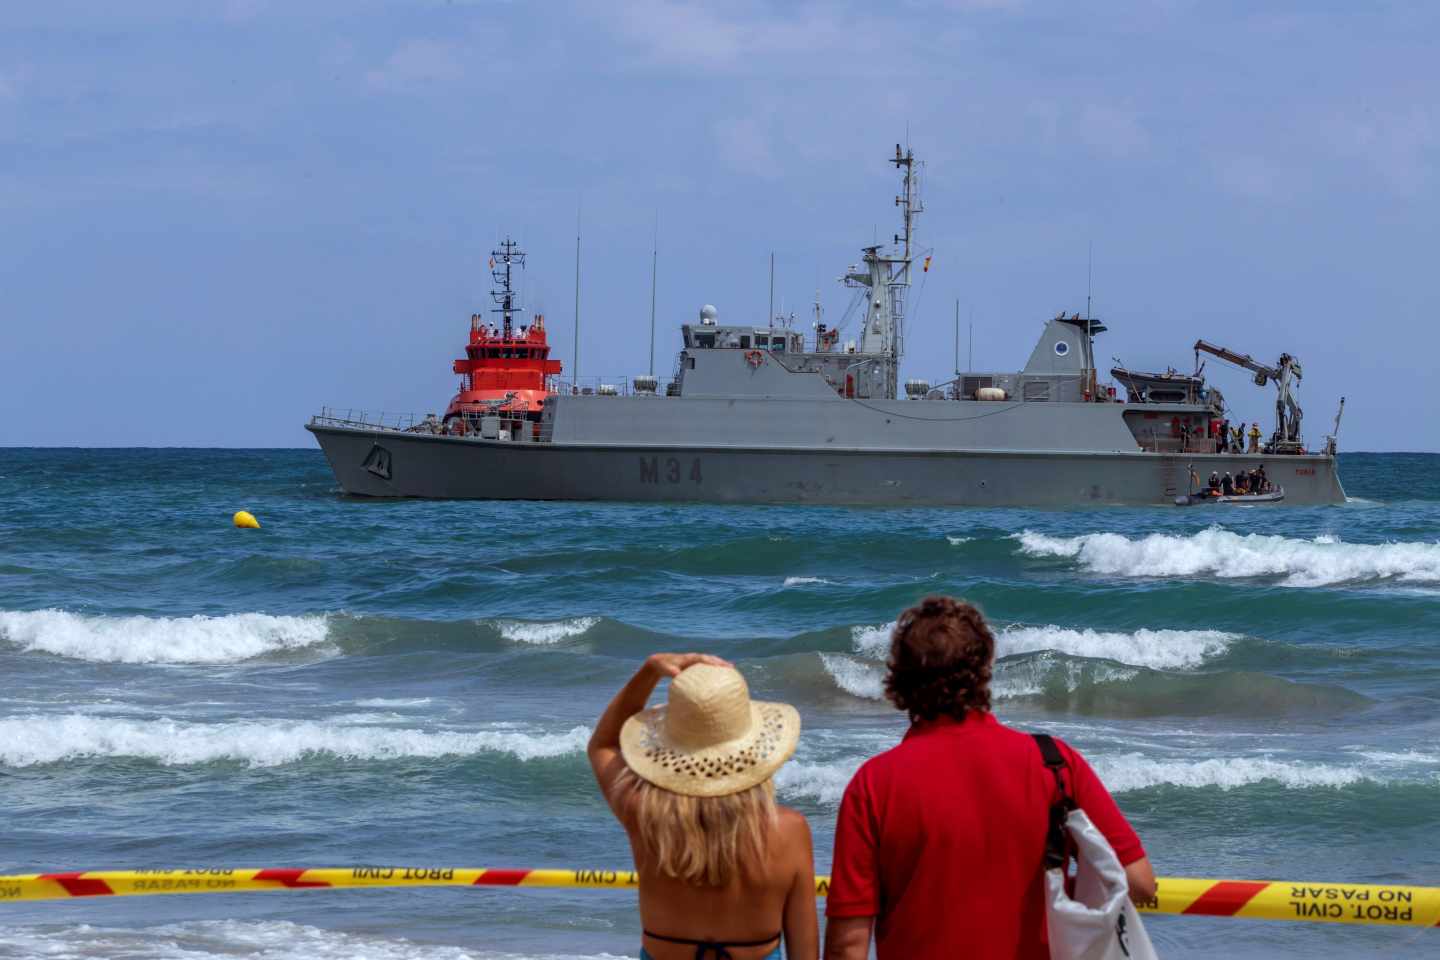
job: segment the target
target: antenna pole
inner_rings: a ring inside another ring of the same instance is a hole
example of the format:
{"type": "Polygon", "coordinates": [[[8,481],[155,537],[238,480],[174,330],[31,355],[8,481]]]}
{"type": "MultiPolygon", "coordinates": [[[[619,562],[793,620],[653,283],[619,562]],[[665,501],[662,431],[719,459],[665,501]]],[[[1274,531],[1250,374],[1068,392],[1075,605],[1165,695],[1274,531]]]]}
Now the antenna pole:
{"type": "Polygon", "coordinates": [[[578,361],[580,346],[580,262],[581,240],[581,210],[577,204],[577,221],[575,271],[574,341],[573,348],[572,375],[574,383],[574,392],[579,394],[579,372],[578,361]]]}
{"type": "MultiPolygon", "coordinates": [[[[1087,306],[1086,317],[1087,321],[1091,318],[1092,292],[1093,262],[1093,239],[1088,243],[1087,256],[1087,306]]],[[[1087,323],[1087,333],[1088,331],[1088,321],[1087,323]]]]}
{"type": "Polygon", "coordinates": [[[970,313],[969,334],[969,350],[968,365],[970,370],[974,371],[973,356],[973,306],[970,313]]]}
{"type": "Polygon", "coordinates": [[[655,222],[652,246],[652,272],[650,318],[650,358],[648,374],[654,377],[655,333],[656,301],[656,289],[658,258],[658,209],[655,216],[655,222]]]}
{"type": "Polygon", "coordinates": [[[770,254],[769,285],[769,295],[768,324],[773,330],[774,316],[774,266],[775,256],[773,250],[770,254]]]}
{"type": "Polygon", "coordinates": [[[959,363],[960,301],[957,297],[955,301],[954,324],[954,356],[955,374],[958,376],[960,372],[959,363]]]}

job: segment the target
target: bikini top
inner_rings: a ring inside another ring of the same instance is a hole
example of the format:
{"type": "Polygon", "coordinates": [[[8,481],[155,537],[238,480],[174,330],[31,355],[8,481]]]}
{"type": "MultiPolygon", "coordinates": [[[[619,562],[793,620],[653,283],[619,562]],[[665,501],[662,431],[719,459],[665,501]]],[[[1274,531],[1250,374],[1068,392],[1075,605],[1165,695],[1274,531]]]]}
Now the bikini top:
{"type": "Polygon", "coordinates": [[[782,939],[782,931],[761,940],[723,942],[712,940],[700,940],[660,935],[648,930],[643,930],[644,935],[663,942],[696,946],[694,960],[705,960],[713,956],[714,960],[733,960],[733,955],[728,950],[732,947],[755,947],[764,946],[782,939]]]}

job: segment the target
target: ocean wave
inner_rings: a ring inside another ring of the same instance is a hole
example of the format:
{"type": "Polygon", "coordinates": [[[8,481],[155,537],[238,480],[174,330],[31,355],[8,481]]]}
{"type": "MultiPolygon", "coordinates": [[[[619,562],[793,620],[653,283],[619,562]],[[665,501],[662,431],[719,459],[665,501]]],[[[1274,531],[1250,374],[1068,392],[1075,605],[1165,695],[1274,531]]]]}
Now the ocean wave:
{"type": "Polygon", "coordinates": [[[876,659],[883,659],[888,653],[892,632],[896,625],[895,620],[881,625],[858,625],[851,628],[852,643],[856,653],[876,659]]]}
{"type": "Polygon", "coordinates": [[[997,656],[1005,657],[1045,650],[1051,650],[1079,657],[1107,659],[1130,665],[1162,669],[1191,668],[1224,653],[1238,637],[1234,634],[1211,630],[1142,629],[1132,632],[1097,631],[1090,629],[1078,630],[1049,625],[1036,627],[1016,626],[1002,628],[996,636],[997,656]]]}
{"type": "MultiPolygon", "coordinates": [[[[1149,757],[1138,753],[1111,755],[1086,755],[1090,763],[1111,793],[1126,793],[1164,786],[1191,789],[1218,788],[1224,792],[1267,783],[1294,790],[1337,789],[1364,783],[1385,784],[1393,782],[1356,766],[1278,760],[1268,757],[1220,757],[1191,761],[1149,757]]],[[[851,757],[824,762],[791,761],[776,774],[776,785],[782,797],[830,806],[838,804],[851,778],[868,757],[851,757]]]]}
{"type": "MultiPolygon", "coordinates": [[[[1013,625],[998,628],[995,633],[997,657],[1007,657],[1049,649],[1072,656],[1113,660],[1130,665],[1164,669],[1196,667],[1206,660],[1223,654],[1238,637],[1234,634],[1211,630],[1142,629],[1131,632],[1080,630],[1053,625],[1035,626],[1013,625]]],[[[894,621],[880,625],[860,625],[851,628],[853,648],[857,654],[879,660],[888,655],[891,634],[895,625],[894,621]]]]}
{"type": "Polygon", "coordinates": [[[865,699],[878,700],[883,699],[884,693],[883,689],[884,671],[876,664],[863,662],[847,656],[832,654],[820,653],[820,659],[825,670],[840,689],[851,695],[865,699]]]}
{"type": "Polygon", "coordinates": [[[1162,786],[1189,788],[1217,788],[1228,791],[1255,784],[1272,783],[1291,789],[1339,788],[1363,782],[1384,782],[1358,767],[1276,760],[1269,757],[1232,757],[1187,761],[1151,758],[1137,753],[1090,758],[1093,767],[1111,792],[1122,793],[1162,786]]]}
{"type": "Polygon", "coordinates": [[[953,546],[959,546],[968,543],[973,542],[974,537],[954,535],[947,535],[946,538],[949,543],[953,546]]]}
{"type": "Polygon", "coordinates": [[[0,638],[27,650],[94,662],[219,664],[239,662],[274,653],[316,647],[328,639],[328,622],[325,616],[278,616],[256,613],[181,618],[134,616],[92,616],[52,609],[26,612],[0,611],[0,638]]]}
{"type": "Polygon", "coordinates": [[[1298,587],[1319,587],[1342,583],[1387,580],[1440,584],[1440,543],[1403,543],[1369,544],[1347,543],[1325,535],[1307,541],[1275,535],[1239,534],[1213,527],[1189,536],[1154,534],[1133,540],[1115,533],[1090,534],[1074,537],[1054,537],[1027,529],[1014,536],[1026,556],[1071,559],[1095,574],[1134,577],[1190,577],[1206,575],[1222,578],[1282,577],[1282,585],[1298,587]]]}
{"type": "Polygon", "coordinates": [[[585,616],[557,621],[534,621],[504,620],[494,621],[493,625],[503,638],[515,642],[536,645],[551,645],[581,636],[601,622],[599,617],[585,616]]]}
{"type": "Polygon", "coordinates": [[[785,798],[807,800],[826,805],[838,805],[846,787],[865,758],[851,759],[831,762],[814,762],[790,761],[778,771],[775,778],[777,791],[785,798]]]}
{"type": "Polygon", "coordinates": [[[202,724],[163,719],[139,720],[68,714],[0,718],[0,766],[25,767],[94,759],[125,758],[177,766],[233,761],[253,767],[270,767],[316,759],[371,761],[501,754],[525,761],[583,752],[591,730],[580,725],[559,733],[528,732],[523,730],[435,731],[322,721],[261,720],[202,724]]]}
{"type": "Polygon", "coordinates": [[[0,927],[0,960],[40,957],[68,960],[85,957],[101,957],[118,960],[275,960],[282,957],[302,956],[316,960],[623,960],[611,954],[578,955],[546,953],[506,953],[465,946],[418,943],[401,938],[320,928],[286,921],[209,920],[184,922],[152,927],[110,929],[83,924],[61,928],[12,926],[0,927]]]}
{"type": "Polygon", "coordinates": [[[811,576],[788,576],[783,582],[783,587],[791,587],[809,585],[824,585],[833,584],[833,581],[824,578],[811,576]]]}

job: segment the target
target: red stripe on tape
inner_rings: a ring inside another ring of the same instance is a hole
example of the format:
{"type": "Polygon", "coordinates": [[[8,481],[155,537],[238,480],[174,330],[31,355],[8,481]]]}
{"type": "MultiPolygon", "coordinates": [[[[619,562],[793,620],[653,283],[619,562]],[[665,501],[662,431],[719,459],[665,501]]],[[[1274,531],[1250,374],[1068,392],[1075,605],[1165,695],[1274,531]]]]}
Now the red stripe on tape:
{"type": "Polygon", "coordinates": [[[1229,881],[1220,881],[1213,885],[1182,912],[1189,915],[1231,916],[1235,914],[1258,894],[1269,886],[1269,882],[1229,881]]]}
{"type": "Polygon", "coordinates": [[[322,888],[331,886],[330,882],[320,881],[304,881],[300,879],[306,870],[300,869],[271,868],[260,870],[254,875],[253,879],[259,881],[271,881],[276,882],[287,888],[322,888]]]}
{"type": "Polygon", "coordinates": [[[487,869],[474,881],[474,885],[505,885],[509,886],[518,885],[531,871],[527,869],[519,870],[487,869]]]}
{"type": "Polygon", "coordinates": [[[105,880],[83,877],[83,870],[74,872],[42,874],[39,879],[50,880],[59,883],[70,896],[84,896],[113,895],[114,892],[105,880]]]}

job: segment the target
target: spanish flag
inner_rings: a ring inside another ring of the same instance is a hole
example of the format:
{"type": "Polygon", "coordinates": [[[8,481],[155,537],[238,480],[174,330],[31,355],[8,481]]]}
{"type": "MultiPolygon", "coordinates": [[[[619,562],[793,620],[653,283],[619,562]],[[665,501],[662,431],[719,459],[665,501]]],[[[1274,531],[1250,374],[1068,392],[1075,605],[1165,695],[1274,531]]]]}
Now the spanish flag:
{"type": "Polygon", "coordinates": [[[924,260],[922,268],[922,272],[928,272],[932,259],[932,255],[927,255],[924,260]]]}

